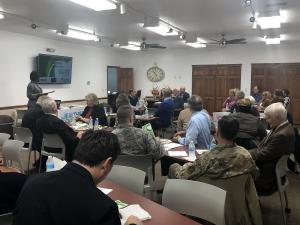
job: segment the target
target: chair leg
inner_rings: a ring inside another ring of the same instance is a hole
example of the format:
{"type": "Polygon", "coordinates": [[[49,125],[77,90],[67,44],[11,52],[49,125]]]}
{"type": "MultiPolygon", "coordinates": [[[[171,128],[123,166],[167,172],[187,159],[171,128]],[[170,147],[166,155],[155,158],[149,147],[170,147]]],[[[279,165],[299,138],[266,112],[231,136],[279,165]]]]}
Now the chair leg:
{"type": "Polygon", "coordinates": [[[284,191],[284,195],[286,204],[285,211],[286,213],[290,213],[291,211],[291,210],[288,205],[288,200],[286,191],[284,191]]]}
{"type": "Polygon", "coordinates": [[[42,159],[42,154],[40,154],[39,168],[39,173],[41,173],[41,169],[42,159]]]}
{"type": "Polygon", "coordinates": [[[281,210],[283,223],[285,225],[287,225],[285,211],[284,212],[284,207],[285,207],[283,203],[284,199],[283,195],[281,191],[278,192],[279,194],[281,206],[281,210]]]}
{"type": "Polygon", "coordinates": [[[29,174],[29,169],[30,165],[31,153],[33,151],[29,150],[28,149],[29,153],[28,159],[27,172],[28,176],[29,174]]]}

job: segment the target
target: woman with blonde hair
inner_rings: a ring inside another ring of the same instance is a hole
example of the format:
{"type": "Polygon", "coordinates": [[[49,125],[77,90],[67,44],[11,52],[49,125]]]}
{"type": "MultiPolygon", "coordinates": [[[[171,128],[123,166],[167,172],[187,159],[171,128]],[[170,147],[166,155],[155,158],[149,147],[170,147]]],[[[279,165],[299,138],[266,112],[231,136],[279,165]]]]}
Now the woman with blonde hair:
{"type": "Polygon", "coordinates": [[[87,123],[89,123],[91,117],[93,120],[93,124],[94,124],[96,119],[98,119],[99,125],[107,126],[108,124],[104,109],[99,103],[98,97],[93,93],[91,93],[85,96],[85,97],[87,104],[83,112],[80,116],[76,118],[77,121],[81,121],[87,123]]]}

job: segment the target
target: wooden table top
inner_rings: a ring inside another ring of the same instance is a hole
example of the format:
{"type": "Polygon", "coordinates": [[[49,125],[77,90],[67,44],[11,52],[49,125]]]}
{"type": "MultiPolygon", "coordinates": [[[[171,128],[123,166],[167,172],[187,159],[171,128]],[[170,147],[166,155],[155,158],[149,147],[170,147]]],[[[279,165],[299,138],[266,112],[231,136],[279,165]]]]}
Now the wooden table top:
{"type": "Polygon", "coordinates": [[[125,188],[108,180],[104,180],[97,187],[101,187],[113,189],[114,190],[107,195],[114,200],[120,200],[125,203],[130,204],[138,204],[144,209],[151,215],[152,219],[143,222],[146,225],[160,225],[158,224],[165,225],[200,225],[200,224],[180,214],[175,212],[144,197],[128,190],[125,188]]]}

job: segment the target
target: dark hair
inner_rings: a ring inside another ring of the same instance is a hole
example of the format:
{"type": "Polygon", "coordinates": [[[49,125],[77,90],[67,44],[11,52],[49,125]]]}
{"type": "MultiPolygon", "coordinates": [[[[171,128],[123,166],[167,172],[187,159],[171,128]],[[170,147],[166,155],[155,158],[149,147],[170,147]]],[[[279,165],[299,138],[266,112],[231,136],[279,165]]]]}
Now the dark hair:
{"type": "Polygon", "coordinates": [[[239,131],[239,124],[238,120],[233,117],[234,116],[228,115],[230,116],[223,116],[218,122],[218,131],[219,131],[221,136],[226,139],[229,140],[234,140],[236,136],[239,131]]]}
{"type": "Polygon", "coordinates": [[[117,110],[121,105],[130,105],[130,103],[128,95],[124,93],[119,93],[118,97],[116,99],[116,106],[117,110]]]}
{"type": "Polygon", "coordinates": [[[137,90],[136,97],[139,98],[141,97],[141,90],[137,90]]]}
{"type": "Polygon", "coordinates": [[[131,94],[133,91],[133,89],[130,89],[128,93],[131,94]]]}
{"type": "Polygon", "coordinates": [[[188,99],[188,103],[191,110],[192,109],[194,111],[201,111],[203,108],[203,102],[201,97],[197,95],[193,95],[188,99]]]}
{"type": "Polygon", "coordinates": [[[83,164],[92,167],[99,165],[102,161],[108,159],[106,158],[112,157],[112,161],[115,161],[120,152],[120,147],[117,136],[115,134],[100,130],[97,131],[89,130],[83,134],[81,139],[76,148],[74,155],[74,159],[83,164]]]}
{"type": "Polygon", "coordinates": [[[284,97],[288,97],[290,93],[288,89],[282,89],[283,95],[284,97]]]}
{"type": "Polygon", "coordinates": [[[276,97],[284,97],[282,90],[278,89],[275,89],[274,94],[276,97]]]}
{"type": "Polygon", "coordinates": [[[117,113],[117,117],[118,121],[121,125],[121,123],[126,123],[130,117],[131,116],[133,115],[133,111],[130,105],[122,105],[118,108],[117,113]]]}
{"type": "Polygon", "coordinates": [[[163,90],[163,97],[167,98],[165,97],[171,97],[172,93],[172,90],[169,88],[167,88],[163,90]]]}
{"type": "Polygon", "coordinates": [[[32,71],[30,74],[30,80],[33,82],[38,82],[40,77],[39,73],[36,71],[32,71]]]}

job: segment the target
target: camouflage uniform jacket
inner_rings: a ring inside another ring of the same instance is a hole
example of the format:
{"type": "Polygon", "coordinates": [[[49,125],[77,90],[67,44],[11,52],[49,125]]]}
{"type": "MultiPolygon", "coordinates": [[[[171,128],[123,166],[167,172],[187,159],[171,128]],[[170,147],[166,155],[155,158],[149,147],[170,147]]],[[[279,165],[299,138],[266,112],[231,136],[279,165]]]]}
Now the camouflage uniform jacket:
{"type": "Polygon", "coordinates": [[[159,140],[158,140],[150,134],[140,128],[137,128],[130,124],[119,124],[115,130],[112,132],[117,135],[121,149],[121,154],[140,155],[150,154],[152,155],[154,159],[159,159],[162,155],[164,151],[164,149],[163,144],[162,146],[159,140]]]}
{"type": "Polygon", "coordinates": [[[201,154],[201,156],[197,160],[192,163],[187,163],[181,167],[179,164],[174,164],[170,166],[169,175],[172,178],[195,180],[199,179],[201,177],[216,178],[228,178],[248,173],[254,172],[256,169],[255,163],[250,154],[247,150],[240,146],[234,144],[230,145],[218,145],[210,151],[201,154]]]}

